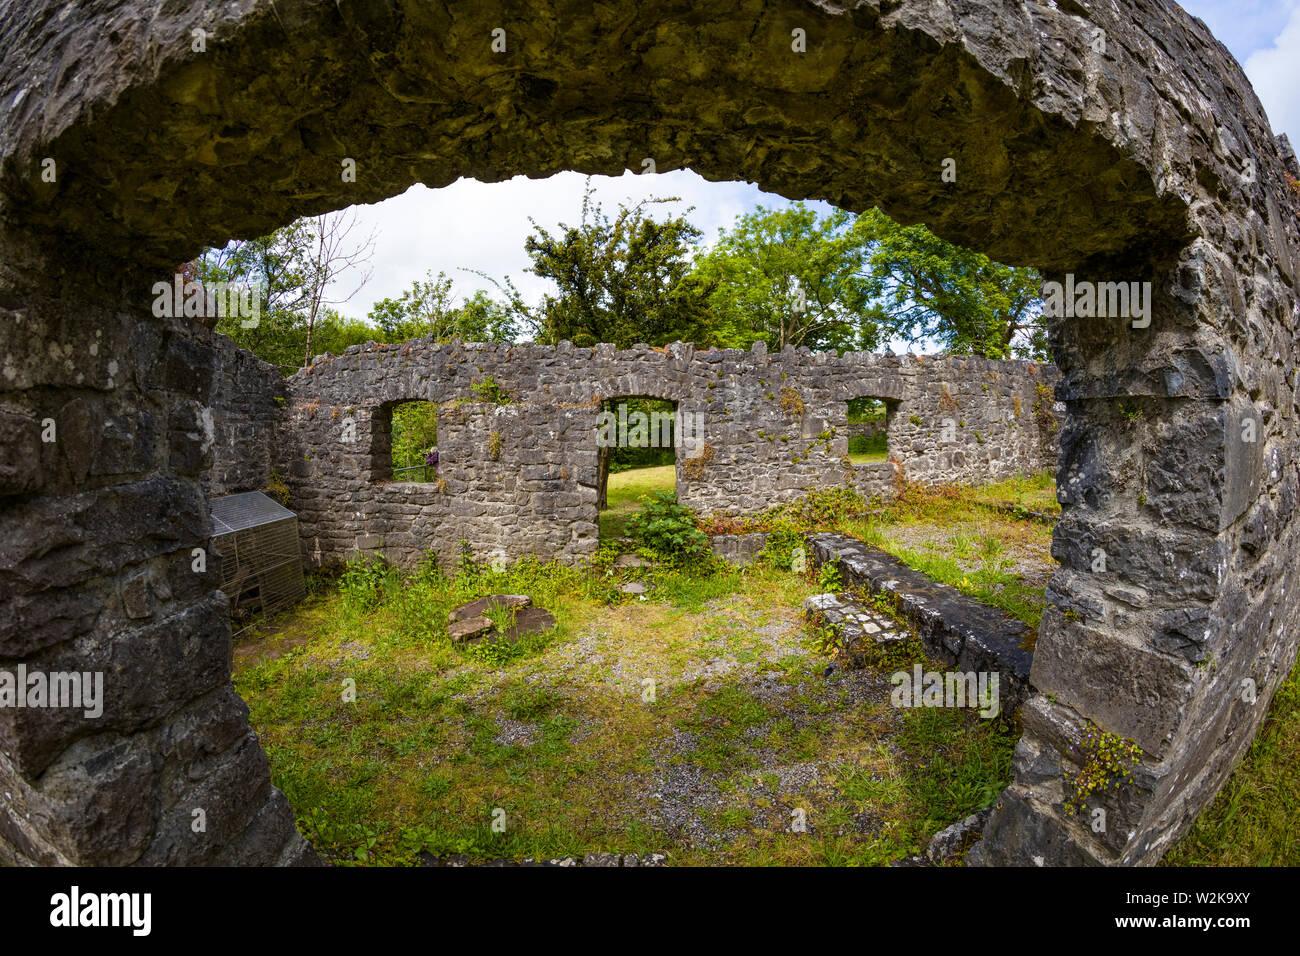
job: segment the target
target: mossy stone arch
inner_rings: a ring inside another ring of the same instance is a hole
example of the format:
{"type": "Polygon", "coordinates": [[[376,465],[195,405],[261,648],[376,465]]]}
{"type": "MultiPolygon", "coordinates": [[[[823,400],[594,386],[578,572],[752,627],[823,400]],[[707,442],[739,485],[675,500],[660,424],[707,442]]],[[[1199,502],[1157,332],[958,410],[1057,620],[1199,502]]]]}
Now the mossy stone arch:
{"type": "Polygon", "coordinates": [[[212,363],[202,347],[150,312],[150,286],[205,246],[262,234],[295,218],[470,176],[489,181],[568,170],[599,174],[688,167],[713,180],[748,180],[788,197],[825,199],[854,211],[874,206],[1004,261],[1098,281],[1151,281],[1151,321],[1063,319],[1052,332],[1066,417],[1059,478],[1064,512],[1053,547],[1062,565],[1052,584],[1014,778],[973,858],[993,863],[1152,862],[1183,832],[1245,750],[1297,648],[1297,583],[1294,435],[1297,217],[1266,117],[1237,64],[1203,26],[1172,3],[1140,0],[1120,5],[722,0],[705,8],[682,0],[579,8],[553,3],[253,0],[237,4],[107,5],[74,12],[56,0],[0,0],[0,99],[7,116],[0,138],[0,387],[4,427],[0,574],[10,601],[0,622],[0,659],[37,668],[113,669],[104,717],[93,725],[57,712],[0,711],[0,859],[60,863],[283,863],[310,860],[229,682],[229,632],[211,575],[190,572],[191,552],[207,542],[200,412],[212,363]],[[1063,760],[1088,720],[1141,744],[1145,760],[1100,834],[1060,814],[1063,760]],[[67,440],[43,452],[35,435],[44,417],[62,422],[67,440]],[[136,439],[128,456],[104,432],[127,415],[136,439]],[[1117,406],[1138,399],[1146,412],[1134,431],[1117,406]],[[193,806],[206,807],[208,832],[190,830],[193,806]],[[1239,424],[1257,418],[1258,439],[1244,443],[1239,424]],[[1252,704],[1237,692],[1247,679],[1258,689],[1252,704]]]}

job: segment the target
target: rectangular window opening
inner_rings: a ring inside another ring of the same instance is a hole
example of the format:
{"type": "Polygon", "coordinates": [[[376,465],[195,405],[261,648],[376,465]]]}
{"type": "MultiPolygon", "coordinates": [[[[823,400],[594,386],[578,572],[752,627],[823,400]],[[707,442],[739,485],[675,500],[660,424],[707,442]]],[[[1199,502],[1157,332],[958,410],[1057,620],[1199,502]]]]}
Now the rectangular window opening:
{"type": "Polygon", "coordinates": [[[861,397],[848,401],[847,406],[848,436],[848,456],[855,466],[879,464],[889,460],[888,425],[895,403],[889,403],[882,399],[867,397],[861,397]]]}
{"type": "Polygon", "coordinates": [[[438,408],[436,403],[424,401],[408,401],[391,406],[390,431],[390,450],[391,481],[399,482],[437,483],[438,478],[437,418],[438,408]]]}

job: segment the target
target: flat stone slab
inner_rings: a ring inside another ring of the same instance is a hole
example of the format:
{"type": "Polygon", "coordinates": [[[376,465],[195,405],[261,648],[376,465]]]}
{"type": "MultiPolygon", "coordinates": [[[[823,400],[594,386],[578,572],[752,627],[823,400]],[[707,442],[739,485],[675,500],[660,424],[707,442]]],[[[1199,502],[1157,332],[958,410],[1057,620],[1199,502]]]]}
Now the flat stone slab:
{"type": "Polygon", "coordinates": [[[528,636],[553,628],[556,623],[554,616],[547,610],[532,606],[531,596],[523,595],[490,595],[461,606],[450,612],[448,634],[454,643],[471,642],[490,638],[495,642],[514,643],[528,636]],[[512,612],[512,625],[499,632],[485,613],[489,608],[509,608],[512,612]]]}
{"type": "Polygon", "coordinates": [[[489,608],[511,608],[515,609],[527,607],[531,604],[531,598],[526,595],[490,595],[461,606],[451,611],[449,615],[449,623],[454,623],[470,618],[482,617],[489,608]]]}
{"type": "Polygon", "coordinates": [[[621,569],[628,568],[649,568],[656,567],[655,563],[637,554],[621,554],[615,559],[613,567],[621,569]]]}
{"type": "Polygon", "coordinates": [[[808,536],[814,565],[838,560],[845,583],[892,596],[900,612],[914,624],[926,650],[936,658],[973,672],[998,672],[1001,692],[1009,710],[1018,707],[1033,691],[1030,680],[1033,652],[1025,646],[1034,629],[997,609],[981,603],[910,568],[887,553],[843,534],[823,533],[808,536]]]}
{"type": "Polygon", "coordinates": [[[496,640],[508,643],[514,643],[524,638],[553,628],[557,624],[554,616],[548,611],[542,608],[530,606],[518,610],[514,617],[514,623],[508,628],[497,636],[496,640]]]}
{"type": "Polygon", "coordinates": [[[493,623],[487,617],[477,616],[457,621],[448,626],[448,635],[452,642],[457,643],[474,640],[487,635],[494,629],[493,623]]]}
{"type": "Polygon", "coordinates": [[[859,669],[867,664],[867,651],[873,647],[887,647],[905,642],[911,635],[885,614],[863,606],[844,595],[828,593],[810,596],[805,602],[804,609],[808,617],[818,619],[833,630],[837,655],[844,669],[859,669]]]}
{"type": "Polygon", "coordinates": [[[624,593],[636,595],[644,595],[648,590],[646,585],[642,582],[636,581],[631,581],[620,586],[619,590],[624,593]]]}
{"type": "Polygon", "coordinates": [[[768,537],[766,531],[746,534],[720,534],[710,536],[710,548],[715,556],[736,566],[745,566],[751,563],[766,546],[768,537]]]}

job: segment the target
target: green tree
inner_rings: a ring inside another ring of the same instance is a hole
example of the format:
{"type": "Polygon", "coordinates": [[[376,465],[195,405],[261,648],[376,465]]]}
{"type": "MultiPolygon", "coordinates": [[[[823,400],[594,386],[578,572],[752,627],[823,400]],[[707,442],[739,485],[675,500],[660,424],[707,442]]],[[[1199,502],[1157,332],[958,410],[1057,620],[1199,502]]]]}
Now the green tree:
{"type": "Polygon", "coordinates": [[[723,233],[711,249],[696,260],[695,275],[709,289],[715,332],[722,345],[744,348],[763,340],[771,351],[790,345],[817,349],[875,349],[880,342],[875,324],[864,316],[873,283],[865,273],[866,251],[852,230],[853,214],[837,209],[824,218],[800,202],[781,209],[760,208],[738,217],[734,226],[723,233]]]}
{"type": "Polygon", "coordinates": [[[528,306],[509,279],[501,286],[521,324],[534,331],[539,341],[552,344],[566,339],[581,347],[608,341],[623,348],[640,342],[656,346],[678,340],[705,343],[710,340],[709,285],[693,274],[691,256],[701,234],[683,214],[657,221],[648,214],[651,205],[677,201],[676,197],[647,199],[630,206],[622,205],[612,220],[593,199],[593,189],[588,180],[578,225],[562,224],[554,234],[529,218],[535,231],[526,238],[525,249],[533,263],[528,271],[555,282],[558,293],[545,295],[539,307],[528,306]]]}
{"type": "Polygon", "coordinates": [[[865,280],[873,302],[865,316],[881,330],[882,339],[897,338],[913,343],[933,342],[954,354],[973,354],[996,359],[1019,357],[1046,359],[1047,337],[1041,314],[1041,276],[1035,269],[1005,266],[978,252],[941,240],[922,225],[903,226],[874,209],[857,217],[851,239],[866,252],[865,280]]]}
{"type": "Polygon", "coordinates": [[[214,328],[288,375],[307,363],[319,349],[322,323],[334,324],[328,334],[337,339],[343,321],[331,306],[352,296],[369,278],[364,268],[373,244],[373,236],[357,244],[355,238],[356,212],[345,212],[298,220],[267,235],[249,240],[235,240],[220,249],[209,249],[183,268],[187,278],[195,278],[206,285],[216,282],[255,287],[260,293],[260,313],[256,325],[248,326],[243,316],[223,316],[214,328]],[[330,284],[355,272],[359,274],[357,285],[343,300],[330,298],[330,284]]]}
{"type": "Polygon", "coordinates": [[[261,292],[260,315],[257,324],[247,328],[242,317],[223,317],[215,325],[216,331],[228,336],[241,346],[288,373],[298,369],[306,337],[298,335],[299,313],[305,301],[304,280],[301,268],[309,243],[304,221],[300,220],[264,236],[249,240],[235,240],[220,249],[208,249],[188,267],[188,274],[206,285],[223,282],[239,286],[252,286],[261,292]]]}
{"type": "Polygon", "coordinates": [[[436,341],[449,341],[454,338],[467,342],[494,342],[512,341],[517,333],[510,309],[490,297],[481,289],[461,305],[454,304],[453,281],[440,271],[435,277],[431,270],[424,280],[413,282],[410,288],[396,299],[388,298],[377,301],[367,317],[381,332],[385,341],[396,342],[430,336],[436,341]]]}
{"type": "Polygon", "coordinates": [[[391,458],[394,475],[399,480],[422,480],[427,476],[432,478],[432,468],[427,468],[423,471],[398,473],[398,469],[425,468],[427,453],[437,448],[437,404],[429,402],[413,401],[395,406],[392,410],[391,421],[391,458]]]}
{"type": "Polygon", "coordinates": [[[313,351],[317,354],[327,354],[340,355],[350,346],[361,345],[371,341],[385,341],[383,333],[365,321],[344,316],[332,308],[326,308],[318,320],[313,338],[313,351]]]}

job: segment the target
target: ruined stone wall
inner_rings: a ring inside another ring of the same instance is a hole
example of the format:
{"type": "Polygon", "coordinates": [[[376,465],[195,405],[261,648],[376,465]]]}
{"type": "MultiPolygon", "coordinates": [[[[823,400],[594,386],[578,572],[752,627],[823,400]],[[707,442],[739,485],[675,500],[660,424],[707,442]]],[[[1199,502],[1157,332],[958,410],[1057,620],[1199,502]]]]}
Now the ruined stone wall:
{"type": "Polygon", "coordinates": [[[472,176],[487,182],[568,170],[617,176],[644,161],[860,211],[873,207],[1005,262],[1095,281],[1150,281],[1154,300],[1149,319],[1064,317],[1051,331],[1062,404],[1058,560],[1039,636],[1014,775],[970,861],[996,863],[1153,863],[1187,828],[1246,750],[1300,642],[1296,391],[1300,207],[1283,179],[1287,161],[1241,68],[1202,23],[1168,0],[1032,3],[861,0],[850,7],[793,0],[664,0],[579,7],[476,0],[242,0],[238,3],[0,0],[0,319],[3,324],[0,568],[6,598],[0,662],[113,664],[116,718],[98,727],[31,712],[0,718],[0,828],[4,859],[74,862],[287,860],[300,845],[222,668],[198,662],[229,638],[210,577],[162,578],[206,539],[199,416],[210,359],[173,341],[149,313],[149,288],[204,247],[264,234],[297,218],[472,176]],[[1064,788],[1089,725],[1138,741],[1144,754],[1133,785],[1108,799],[1105,833],[1063,813],[1064,788]],[[44,417],[88,442],[81,450],[37,450],[44,417]],[[181,834],[184,810],[208,803],[209,837],[181,834]],[[504,24],[509,46],[496,53],[488,40],[504,24]]]}
{"type": "Polygon", "coordinates": [[[187,323],[187,332],[206,350],[211,350],[213,362],[212,384],[203,415],[203,425],[210,436],[212,463],[202,474],[204,491],[210,497],[267,489],[272,477],[276,426],[285,402],[283,378],[278,369],[238,346],[227,337],[209,332],[201,326],[187,323]]]}
{"type": "Polygon", "coordinates": [[[601,403],[648,396],[676,402],[681,416],[699,416],[698,445],[677,448],[677,498],[702,513],[753,513],[816,490],[848,485],[869,496],[893,494],[898,481],[979,483],[1042,470],[1055,464],[1054,418],[1033,413],[1051,393],[1057,374],[1053,366],[977,359],[818,354],[792,349],[770,356],[761,345],[752,350],[698,351],[689,345],[632,349],[486,345],[439,345],[420,340],[399,345],[356,346],[340,357],[324,357],[288,381],[288,406],[275,443],[310,563],[326,566],[358,553],[380,553],[407,566],[432,549],[445,565],[454,561],[463,539],[477,558],[534,556],[572,560],[597,549],[597,418],[601,403]],[[424,483],[391,480],[388,424],[393,404],[414,399],[439,403],[438,480],[424,483]],[[863,396],[887,400],[891,462],[855,465],[847,457],[847,401],[863,396]],[[485,403],[477,386],[495,385],[509,394],[509,404],[485,403]]]}
{"type": "Polygon", "coordinates": [[[864,493],[887,493],[892,490],[895,473],[905,480],[926,484],[952,482],[975,485],[1038,472],[1056,466],[1059,424],[1052,390],[1060,374],[1053,365],[1025,362],[1005,362],[976,358],[932,358],[920,356],[912,358],[903,379],[906,386],[900,401],[887,403],[886,430],[889,461],[882,464],[864,464],[855,466],[855,485],[864,493]]]}

